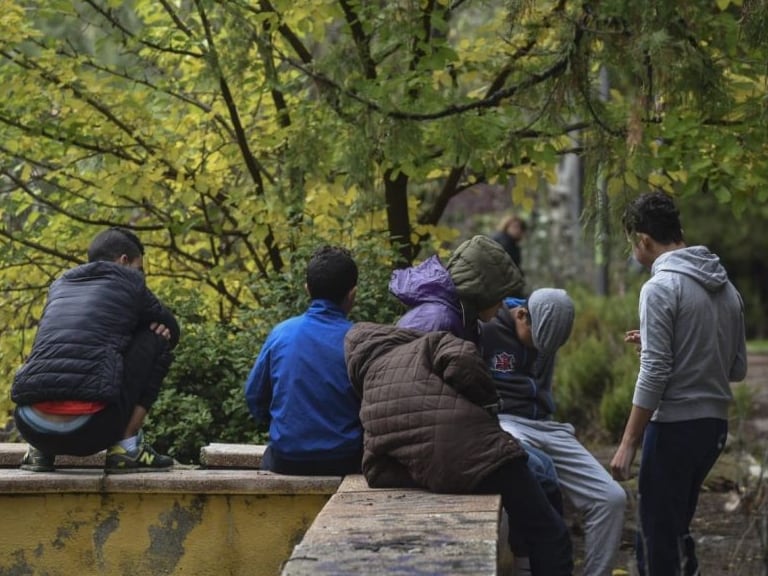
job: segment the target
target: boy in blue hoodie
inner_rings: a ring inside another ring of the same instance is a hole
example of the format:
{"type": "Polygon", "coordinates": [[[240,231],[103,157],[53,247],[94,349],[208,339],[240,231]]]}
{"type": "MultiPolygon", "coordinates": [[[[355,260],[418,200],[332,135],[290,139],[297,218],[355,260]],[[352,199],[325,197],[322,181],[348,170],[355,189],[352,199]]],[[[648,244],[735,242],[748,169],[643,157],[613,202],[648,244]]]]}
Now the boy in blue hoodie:
{"type": "Polygon", "coordinates": [[[353,324],[347,317],[354,304],[359,271],[350,253],[344,248],[325,246],[315,251],[308,264],[306,274],[306,288],[311,300],[308,310],[277,325],[267,337],[245,384],[245,395],[249,410],[258,424],[269,426],[269,443],[261,464],[261,468],[283,474],[306,475],[341,475],[359,473],[361,469],[363,432],[359,417],[360,399],[350,384],[344,356],[344,337],[353,324]]]}
{"type": "Polygon", "coordinates": [[[684,241],[678,210],[670,197],[660,192],[641,195],[627,206],[623,218],[623,225],[636,260],[651,271],[651,277],[642,287],[639,304],[640,329],[627,332],[625,340],[640,346],[640,370],[636,381],[632,408],[621,442],[611,462],[614,478],[627,480],[638,446],[642,443],[638,490],[640,530],[637,541],[636,553],[640,574],[655,576],[699,574],[690,527],[703,481],[724,448],[728,430],[728,411],[732,396],[729,382],[744,380],[747,368],[743,301],[716,255],[703,246],[688,247],[684,241]]]}

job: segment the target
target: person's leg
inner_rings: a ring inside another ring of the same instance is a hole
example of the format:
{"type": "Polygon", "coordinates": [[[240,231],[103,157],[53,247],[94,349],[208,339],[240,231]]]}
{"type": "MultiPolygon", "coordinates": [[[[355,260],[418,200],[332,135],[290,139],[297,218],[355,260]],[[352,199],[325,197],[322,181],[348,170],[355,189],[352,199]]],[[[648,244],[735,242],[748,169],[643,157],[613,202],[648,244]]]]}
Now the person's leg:
{"type": "Polygon", "coordinates": [[[549,576],[571,575],[573,570],[572,547],[569,533],[564,521],[550,505],[541,487],[523,460],[517,459],[506,463],[482,480],[476,491],[482,493],[500,493],[509,520],[510,542],[515,553],[514,542],[523,541],[530,559],[531,570],[534,575],[549,576]]]}
{"type": "Polygon", "coordinates": [[[131,472],[146,470],[161,470],[170,468],[174,462],[171,457],[159,454],[148,444],[144,442],[141,430],[145,417],[156,399],[163,379],[167,373],[173,358],[167,340],[147,329],[136,334],[123,358],[123,386],[120,399],[122,432],[119,441],[108,449],[105,470],[112,473],[131,472]]]}
{"type": "Polygon", "coordinates": [[[534,476],[541,486],[554,509],[562,516],[564,511],[562,497],[555,467],[553,462],[549,455],[542,451],[525,442],[520,442],[528,455],[528,460],[527,464],[534,476]]]}
{"type": "Polygon", "coordinates": [[[143,405],[136,404],[134,407],[128,422],[123,431],[123,439],[129,438],[138,434],[149,411],[143,405]]]}
{"type": "Polygon", "coordinates": [[[76,421],[56,422],[49,422],[42,420],[36,423],[28,421],[21,413],[23,409],[17,408],[14,413],[17,427],[23,438],[31,445],[22,462],[22,469],[39,472],[54,471],[55,455],[86,456],[100,452],[121,437],[122,429],[119,409],[113,405],[110,405],[96,413],[78,418],[86,420],[81,424],[76,421]]]}
{"type": "Polygon", "coordinates": [[[123,385],[121,402],[125,410],[125,438],[136,435],[143,424],[144,419],[156,400],[163,380],[167,373],[173,360],[173,356],[167,340],[147,329],[139,332],[135,335],[123,358],[123,385]]]}
{"type": "Polygon", "coordinates": [[[638,490],[640,529],[637,552],[639,573],[654,576],[677,576],[681,574],[695,574],[698,566],[689,528],[696,506],[701,484],[724,447],[727,422],[713,419],[669,423],[649,423],[644,436],[638,490]]]}
{"type": "Polygon", "coordinates": [[[359,453],[351,457],[319,459],[297,460],[286,459],[277,453],[272,445],[268,444],[262,457],[260,469],[267,470],[280,474],[291,475],[324,476],[341,476],[361,473],[362,447],[359,453]]]}
{"type": "Polygon", "coordinates": [[[575,438],[573,425],[549,421],[517,421],[506,427],[515,429],[524,442],[533,445],[550,456],[556,469],[561,489],[583,516],[585,537],[584,573],[596,576],[611,576],[621,540],[626,506],[626,492],[584,446],[575,438]]]}
{"type": "Polygon", "coordinates": [[[521,444],[528,454],[528,459],[527,463],[529,468],[539,482],[547,497],[554,509],[562,516],[564,512],[562,495],[556,470],[552,458],[542,450],[536,447],[534,443],[528,442],[525,437],[517,434],[518,430],[512,421],[505,421],[503,415],[500,419],[501,427],[516,438],[521,444]]]}

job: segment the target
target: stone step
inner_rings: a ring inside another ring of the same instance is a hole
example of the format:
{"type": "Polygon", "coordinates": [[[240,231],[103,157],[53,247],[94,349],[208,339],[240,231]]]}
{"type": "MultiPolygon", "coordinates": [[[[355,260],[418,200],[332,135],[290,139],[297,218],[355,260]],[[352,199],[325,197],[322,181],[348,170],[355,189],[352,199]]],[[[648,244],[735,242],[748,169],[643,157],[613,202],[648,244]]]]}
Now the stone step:
{"type": "Polygon", "coordinates": [[[259,469],[266,445],[233,444],[217,443],[212,443],[200,449],[200,461],[202,466],[209,468],[250,469],[259,469]]]}

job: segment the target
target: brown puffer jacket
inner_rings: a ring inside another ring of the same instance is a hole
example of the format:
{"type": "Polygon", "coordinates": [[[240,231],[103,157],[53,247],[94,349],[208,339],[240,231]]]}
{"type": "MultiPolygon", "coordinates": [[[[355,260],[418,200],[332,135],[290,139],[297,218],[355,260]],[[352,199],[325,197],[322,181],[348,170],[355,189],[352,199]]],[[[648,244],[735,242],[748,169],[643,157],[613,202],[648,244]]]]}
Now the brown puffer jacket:
{"type": "Polygon", "coordinates": [[[443,493],[470,493],[479,482],[503,463],[515,458],[528,458],[516,439],[502,430],[490,408],[497,406],[498,398],[493,383],[475,345],[446,332],[424,333],[371,323],[357,323],[348,333],[345,340],[345,353],[350,380],[362,398],[361,419],[364,429],[363,473],[371,487],[391,487],[416,486],[443,493]]]}

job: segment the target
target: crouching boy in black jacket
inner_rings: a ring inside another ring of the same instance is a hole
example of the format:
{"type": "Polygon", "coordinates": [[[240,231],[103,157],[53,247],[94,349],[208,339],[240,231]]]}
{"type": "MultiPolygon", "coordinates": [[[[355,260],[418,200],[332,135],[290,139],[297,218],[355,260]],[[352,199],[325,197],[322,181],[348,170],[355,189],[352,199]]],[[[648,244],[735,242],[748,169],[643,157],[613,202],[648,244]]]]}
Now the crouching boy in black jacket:
{"type": "Polygon", "coordinates": [[[96,235],[88,249],[89,263],[68,270],[51,285],[30,356],[14,377],[12,399],[17,405],[14,414],[16,426],[30,447],[22,462],[22,469],[40,472],[54,471],[54,456],[61,454],[85,456],[107,449],[105,472],[114,473],[167,470],[175,463],[171,457],[158,454],[142,440],[141,425],[158,395],[160,386],[172,362],[171,350],[178,343],[180,331],[177,321],[146,286],[143,270],[144,247],[136,235],[123,228],[111,228],[96,235]]]}

